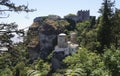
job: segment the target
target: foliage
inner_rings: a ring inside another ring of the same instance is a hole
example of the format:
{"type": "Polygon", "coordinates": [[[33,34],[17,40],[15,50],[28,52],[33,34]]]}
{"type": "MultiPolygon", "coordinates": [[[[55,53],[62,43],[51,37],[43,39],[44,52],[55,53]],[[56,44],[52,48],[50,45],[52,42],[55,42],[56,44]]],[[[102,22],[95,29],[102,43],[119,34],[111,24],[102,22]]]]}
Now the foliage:
{"type": "Polygon", "coordinates": [[[34,61],[35,62],[31,64],[31,69],[27,70],[28,71],[27,74],[29,76],[37,76],[35,75],[42,76],[46,76],[47,74],[50,70],[50,64],[47,62],[42,60],[42,59],[38,59],[34,61]]]}
{"type": "Polygon", "coordinates": [[[120,74],[120,50],[110,49],[105,49],[106,52],[105,52],[104,56],[103,54],[104,58],[103,56],[106,67],[109,69],[111,75],[114,76],[119,76],[120,74]]]}
{"type": "Polygon", "coordinates": [[[0,71],[0,76],[13,76],[13,75],[12,71],[8,68],[6,68],[1,70],[0,71]],[[2,72],[1,73],[1,71],[2,71],[2,72]]]}
{"type": "Polygon", "coordinates": [[[12,76],[18,74],[22,76],[24,76],[25,72],[24,71],[26,70],[24,70],[26,66],[25,64],[28,62],[27,57],[27,53],[25,49],[27,48],[25,47],[24,47],[22,43],[18,43],[20,44],[16,44],[18,45],[13,47],[15,48],[11,48],[13,49],[9,52],[5,52],[7,53],[0,54],[0,66],[1,64],[0,68],[0,72],[2,75],[3,72],[1,71],[5,70],[5,72],[6,72],[8,68],[11,72],[10,76],[11,75],[12,76]],[[7,69],[4,69],[5,68],[7,69]]]}
{"type": "Polygon", "coordinates": [[[69,26],[66,26],[66,28],[68,31],[72,31],[75,30],[76,25],[75,21],[70,19],[65,19],[69,22],[69,26]]]}
{"type": "Polygon", "coordinates": [[[100,44],[97,39],[97,30],[95,29],[88,31],[82,36],[84,37],[81,42],[82,45],[88,49],[92,51],[98,50],[97,49],[100,45],[100,44]]]}
{"type": "Polygon", "coordinates": [[[27,75],[25,76],[42,76],[40,72],[35,70],[28,70],[27,75]]]}
{"type": "Polygon", "coordinates": [[[88,49],[93,51],[97,49],[100,45],[100,44],[97,39],[97,31],[98,31],[96,26],[94,25],[92,28],[91,25],[90,21],[83,21],[85,22],[81,22],[77,24],[76,29],[77,34],[78,32],[78,38],[77,36],[78,40],[77,38],[79,44],[82,46],[83,46],[88,49]]]}
{"type": "Polygon", "coordinates": [[[58,29],[63,31],[65,28],[66,27],[70,24],[65,20],[57,20],[46,18],[48,19],[43,20],[45,21],[43,22],[53,26],[55,29],[58,29]]]}
{"type": "Polygon", "coordinates": [[[11,48],[13,44],[12,40],[10,39],[13,38],[15,35],[15,33],[19,35],[19,36],[23,36],[24,34],[24,30],[18,30],[17,26],[18,28],[18,25],[14,23],[10,23],[12,24],[0,24],[0,47],[7,47],[9,51],[10,49],[11,51],[11,48]]]}
{"type": "MultiPolygon", "coordinates": [[[[76,29],[78,35],[78,39],[79,45],[81,43],[84,37],[84,35],[88,29],[89,24],[90,25],[89,21],[87,21],[78,23],[77,22],[76,29]]],[[[84,40],[84,42],[85,42],[85,41],[84,40]]]]}
{"type": "Polygon", "coordinates": [[[120,42],[119,38],[120,40],[120,10],[118,9],[116,9],[116,11],[112,19],[112,28],[111,26],[112,32],[112,38],[113,36],[112,40],[113,42],[112,41],[113,45],[117,48],[115,49],[119,49],[120,42]]]}
{"type": "Polygon", "coordinates": [[[100,55],[98,55],[92,52],[90,52],[84,48],[80,48],[78,51],[78,53],[74,54],[71,56],[66,57],[64,61],[67,65],[69,67],[66,69],[73,69],[77,70],[77,68],[81,69],[82,70],[78,72],[79,76],[81,74],[81,76],[83,75],[82,74],[86,74],[82,76],[102,76],[108,75],[108,72],[106,68],[105,67],[104,61],[103,63],[101,56],[100,58],[100,55]]]}
{"type": "MultiPolygon", "coordinates": [[[[24,34],[24,30],[18,30],[17,27],[18,25],[14,23],[6,24],[8,23],[0,23],[0,44],[1,46],[0,47],[7,47],[9,51],[10,49],[11,51],[12,40],[10,39],[14,37],[14,34],[12,33],[21,34],[21,33],[24,34]]],[[[0,7],[1,5],[0,12],[1,14],[0,15],[2,15],[3,17],[0,17],[0,18],[7,18],[5,17],[4,17],[4,13],[7,11],[10,12],[14,11],[15,12],[33,12],[34,10],[33,9],[29,9],[28,6],[24,5],[18,5],[18,6],[14,3],[10,1],[12,0],[0,0],[0,7]]],[[[9,18],[9,15],[8,16],[9,18]]]]}
{"type": "Polygon", "coordinates": [[[103,4],[101,5],[103,5],[101,9],[100,10],[100,11],[102,15],[102,20],[100,21],[102,21],[100,25],[101,25],[98,32],[98,41],[100,42],[101,46],[101,50],[105,48],[103,47],[107,47],[110,48],[111,40],[112,39],[111,34],[111,25],[112,27],[111,20],[113,12],[112,8],[114,3],[112,2],[110,1],[112,0],[104,0],[103,4]]]}
{"type": "MultiPolygon", "coordinates": [[[[0,7],[1,5],[3,9],[0,10],[1,13],[3,13],[7,11],[8,11],[12,12],[11,11],[17,12],[21,12],[23,11],[28,12],[32,12],[36,10],[32,9],[29,9],[28,6],[24,5],[18,5],[18,6],[12,2],[10,1],[12,0],[0,0],[0,7]],[[7,7],[6,8],[5,10],[3,6],[7,7]]],[[[2,14],[2,15],[3,15],[4,14],[2,14]]]]}
{"type": "Polygon", "coordinates": [[[71,13],[67,15],[65,15],[69,17],[70,16],[75,16],[77,15],[71,13]]]}
{"type": "Polygon", "coordinates": [[[69,69],[67,70],[65,75],[68,76],[86,76],[86,74],[84,70],[80,68],[77,68],[74,70],[69,69]]]}
{"type": "Polygon", "coordinates": [[[80,34],[84,31],[85,32],[88,28],[90,26],[90,22],[88,21],[83,21],[85,22],[81,22],[77,24],[76,29],[79,33],[80,34]]]}

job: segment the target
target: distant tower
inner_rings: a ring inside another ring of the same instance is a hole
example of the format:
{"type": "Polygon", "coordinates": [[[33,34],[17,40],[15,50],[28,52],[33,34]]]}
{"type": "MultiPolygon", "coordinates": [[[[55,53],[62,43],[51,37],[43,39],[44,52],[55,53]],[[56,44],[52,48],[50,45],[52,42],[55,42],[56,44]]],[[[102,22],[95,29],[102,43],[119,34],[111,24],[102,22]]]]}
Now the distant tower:
{"type": "Polygon", "coordinates": [[[72,34],[71,32],[70,39],[71,43],[76,44],[77,42],[77,33],[73,32],[72,34]]]}
{"type": "Polygon", "coordinates": [[[61,48],[66,48],[67,46],[67,39],[66,34],[62,33],[58,35],[58,47],[61,48]]]}
{"type": "Polygon", "coordinates": [[[88,10],[83,11],[85,10],[83,10],[81,10],[77,12],[77,16],[78,16],[80,21],[89,20],[90,16],[90,11],[88,10]]]}
{"type": "Polygon", "coordinates": [[[82,20],[89,20],[90,16],[90,12],[91,11],[88,10],[84,11],[84,15],[83,13],[84,19],[82,20]]]}

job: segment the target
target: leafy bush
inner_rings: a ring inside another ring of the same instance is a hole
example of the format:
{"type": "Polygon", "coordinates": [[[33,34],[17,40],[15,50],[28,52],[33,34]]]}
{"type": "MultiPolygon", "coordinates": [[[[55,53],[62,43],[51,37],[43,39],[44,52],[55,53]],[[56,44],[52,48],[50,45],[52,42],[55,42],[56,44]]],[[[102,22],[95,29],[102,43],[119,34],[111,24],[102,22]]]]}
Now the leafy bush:
{"type": "Polygon", "coordinates": [[[64,61],[67,65],[68,66],[67,71],[69,69],[74,70],[73,72],[73,74],[75,70],[78,68],[82,70],[83,70],[83,72],[79,71],[80,72],[77,72],[79,76],[81,75],[82,76],[82,74],[85,74],[83,76],[101,76],[102,75],[103,76],[108,75],[108,71],[105,67],[105,65],[101,57],[99,57],[101,56],[95,53],[91,52],[84,48],[80,48],[77,53],[72,55],[73,56],[69,56],[64,59],[64,61]]]}
{"type": "Polygon", "coordinates": [[[104,61],[106,66],[109,70],[110,74],[113,76],[119,76],[120,74],[120,50],[109,49],[105,49],[106,52],[104,54],[104,61]]]}

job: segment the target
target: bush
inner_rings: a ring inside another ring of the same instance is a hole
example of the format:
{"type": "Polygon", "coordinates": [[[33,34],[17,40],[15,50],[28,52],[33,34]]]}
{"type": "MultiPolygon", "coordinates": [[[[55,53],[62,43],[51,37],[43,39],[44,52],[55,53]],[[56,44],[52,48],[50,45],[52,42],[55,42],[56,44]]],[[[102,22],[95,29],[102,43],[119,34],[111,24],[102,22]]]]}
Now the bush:
{"type": "Polygon", "coordinates": [[[108,71],[105,67],[105,65],[103,61],[101,56],[95,53],[91,52],[84,48],[80,48],[77,53],[72,55],[73,56],[69,56],[64,59],[64,62],[67,64],[68,68],[66,70],[70,69],[74,71],[73,72],[78,68],[84,71],[81,72],[80,70],[78,74],[80,75],[78,76],[82,76],[82,74],[85,74],[83,76],[102,76],[100,75],[104,76],[108,75],[108,71]]]}
{"type": "Polygon", "coordinates": [[[113,76],[119,76],[120,74],[120,50],[109,49],[105,49],[105,52],[103,56],[105,58],[103,58],[106,66],[109,70],[110,74],[113,76]]]}

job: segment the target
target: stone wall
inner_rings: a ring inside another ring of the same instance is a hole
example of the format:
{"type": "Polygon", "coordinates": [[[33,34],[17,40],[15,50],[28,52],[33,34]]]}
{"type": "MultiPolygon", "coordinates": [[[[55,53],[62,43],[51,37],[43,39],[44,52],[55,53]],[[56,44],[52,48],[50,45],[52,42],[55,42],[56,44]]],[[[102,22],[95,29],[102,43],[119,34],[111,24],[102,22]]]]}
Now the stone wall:
{"type": "Polygon", "coordinates": [[[88,10],[80,10],[82,11],[78,11],[76,15],[65,16],[66,19],[70,19],[76,21],[74,22],[79,22],[87,20],[91,19],[90,18],[90,11],[88,10]]]}

